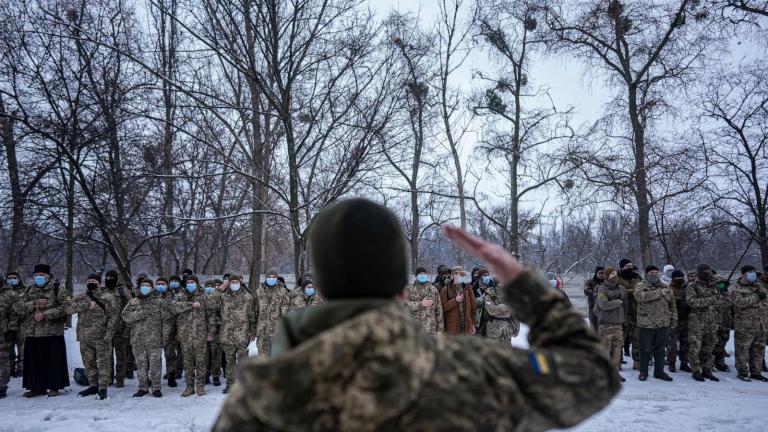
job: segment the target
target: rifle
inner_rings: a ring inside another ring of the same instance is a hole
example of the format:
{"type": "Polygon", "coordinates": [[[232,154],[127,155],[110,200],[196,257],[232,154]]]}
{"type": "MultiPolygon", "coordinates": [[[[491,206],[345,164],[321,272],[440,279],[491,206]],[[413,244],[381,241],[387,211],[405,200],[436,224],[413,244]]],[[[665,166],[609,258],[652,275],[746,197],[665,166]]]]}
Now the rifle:
{"type": "Polygon", "coordinates": [[[106,313],[106,308],[103,302],[95,297],[91,291],[87,290],[86,293],[87,296],[102,309],[103,312],[106,313]]]}
{"type": "Polygon", "coordinates": [[[752,243],[754,239],[753,237],[750,237],[750,241],[749,241],[747,246],[732,270],[727,279],[729,283],[733,275],[739,266],[741,262],[751,246],[752,243]]]}

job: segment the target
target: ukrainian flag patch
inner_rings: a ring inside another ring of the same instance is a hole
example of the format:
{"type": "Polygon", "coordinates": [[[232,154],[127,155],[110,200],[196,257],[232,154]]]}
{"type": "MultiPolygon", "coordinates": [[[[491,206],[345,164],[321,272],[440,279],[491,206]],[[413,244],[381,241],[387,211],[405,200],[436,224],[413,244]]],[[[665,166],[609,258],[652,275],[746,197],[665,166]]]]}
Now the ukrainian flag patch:
{"type": "Polygon", "coordinates": [[[551,371],[548,361],[545,355],[540,353],[532,352],[529,355],[530,362],[534,372],[538,375],[550,375],[551,371]]]}

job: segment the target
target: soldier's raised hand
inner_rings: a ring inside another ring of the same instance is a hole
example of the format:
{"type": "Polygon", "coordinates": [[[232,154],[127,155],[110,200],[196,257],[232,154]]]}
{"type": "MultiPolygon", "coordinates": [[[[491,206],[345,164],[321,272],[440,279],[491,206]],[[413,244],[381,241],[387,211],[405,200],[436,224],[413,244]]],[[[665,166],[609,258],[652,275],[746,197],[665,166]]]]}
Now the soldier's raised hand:
{"type": "Polygon", "coordinates": [[[507,252],[500,246],[482,240],[465,232],[459,228],[452,225],[445,225],[444,230],[447,238],[453,242],[457,247],[477,257],[486,262],[490,271],[497,277],[501,284],[506,284],[514,280],[523,273],[523,268],[513,256],[507,252]]]}
{"type": "Polygon", "coordinates": [[[41,298],[36,300],[36,304],[39,306],[45,306],[48,304],[48,300],[44,298],[41,298]]]}

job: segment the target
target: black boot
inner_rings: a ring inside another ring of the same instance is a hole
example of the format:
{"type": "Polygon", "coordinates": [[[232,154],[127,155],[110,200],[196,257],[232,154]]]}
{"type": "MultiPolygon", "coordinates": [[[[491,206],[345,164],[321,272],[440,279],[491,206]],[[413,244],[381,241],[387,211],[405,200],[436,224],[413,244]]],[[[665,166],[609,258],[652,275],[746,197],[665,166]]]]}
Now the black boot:
{"type": "Polygon", "coordinates": [[[688,363],[682,363],[682,361],[679,370],[683,372],[691,373],[693,371],[688,363]]]}
{"type": "Polygon", "coordinates": [[[149,394],[148,391],[140,389],[133,395],[134,398],[139,397],[143,397],[149,394]]]}
{"type": "Polygon", "coordinates": [[[224,394],[228,394],[230,389],[230,386],[228,385],[226,385],[222,392],[224,394]]]}
{"type": "Polygon", "coordinates": [[[766,365],[766,361],[764,360],[763,359],[762,372],[768,372],[768,367],[766,365]]]}
{"type": "Polygon", "coordinates": [[[218,376],[214,376],[213,379],[213,385],[216,386],[220,386],[221,384],[220,377],[218,376]]]}
{"type": "Polygon", "coordinates": [[[753,373],[755,374],[751,374],[750,377],[751,379],[763,382],[768,382],[768,378],[759,373],[753,373]]]}
{"type": "Polygon", "coordinates": [[[0,388],[0,399],[6,398],[7,394],[7,389],[5,388],[0,388]]]}
{"type": "Polygon", "coordinates": [[[172,375],[169,379],[168,377],[168,386],[172,388],[173,388],[177,387],[177,383],[175,377],[175,373],[173,377],[172,375]]]}
{"type": "Polygon", "coordinates": [[[152,392],[152,396],[158,398],[162,397],[162,394],[160,390],[155,390],[152,392]]]}
{"type": "Polygon", "coordinates": [[[639,363],[639,370],[640,374],[639,377],[640,381],[646,381],[648,376],[648,371],[651,354],[647,352],[640,352],[639,363]]]}
{"type": "Polygon", "coordinates": [[[728,366],[724,363],[719,363],[715,365],[715,367],[718,371],[725,372],[730,372],[730,370],[728,366]]]}
{"type": "Polygon", "coordinates": [[[751,380],[750,376],[746,375],[744,375],[738,374],[737,377],[739,379],[746,382],[751,382],[751,380]]]}
{"type": "Polygon", "coordinates": [[[695,372],[692,374],[692,378],[700,382],[704,382],[705,380],[701,373],[699,372],[695,372]]]}
{"type": "Polygon", "coordinates": [[[702,376],[705,378],[715,382],[719,382],[719,379],[713,375],[711,369],[703,369],[703,371],[702,376]]]}
{"type": "Polygon", "coordinates": [[[676,366],[673,364],[669,365],[668,364],[668,369],[670,373],[676,373],[677,371],[676,366]]]}
{"type": "Polygon", "coordinates": [[[663,350],[662,351],[654,353],[654,378],[660,379],[664,381],[672,381],[673,379],[668,375],[664,372],[665,360],[665,354],[663,350]]]}
{"type": "Polygon", "coordinates": [[[128,379],[134,379],[134,375],[133,371],[130,371],[130,370],[126,372],[126,374],[125,378],[128,379]]]}
{"type": "Polygon", "coordinates": [[[98,387],[89,387],[84,390],[78,393],[79,396],[84,397],[94,395],[99,393],[99,391],[98,387]]]}
{"type": "Polygon", "coordinates": [[[103,400],[107,398],[107,389],[99,389],[98,392],[98,398],[99,400],[103,400]]]}

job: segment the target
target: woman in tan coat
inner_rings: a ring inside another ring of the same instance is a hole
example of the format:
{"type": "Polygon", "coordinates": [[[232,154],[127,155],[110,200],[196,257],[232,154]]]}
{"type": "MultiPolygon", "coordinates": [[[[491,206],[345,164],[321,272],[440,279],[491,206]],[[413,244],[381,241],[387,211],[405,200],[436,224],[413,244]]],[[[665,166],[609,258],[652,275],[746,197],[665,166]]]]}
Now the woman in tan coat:
{"type": "Polygon", "coordinates": [[[472,288],[462,267],[458,266],[452,269],[451,279],[447,279],[443,284],[440,290],[440,296],[443,309],[443,315],[445,323],[445,332],[453,334],[475,334],[476,330],[475,323],[476,304],[472,288]]]}

